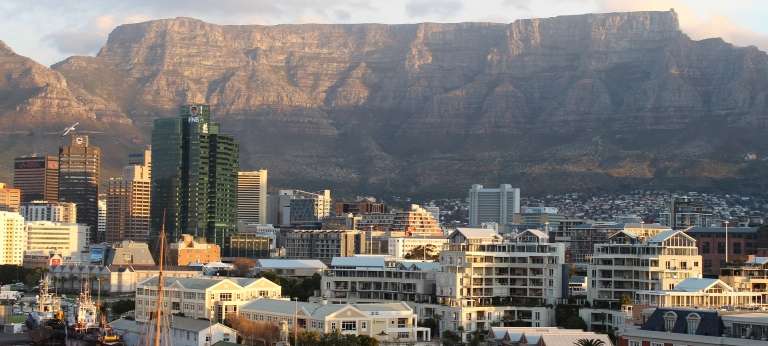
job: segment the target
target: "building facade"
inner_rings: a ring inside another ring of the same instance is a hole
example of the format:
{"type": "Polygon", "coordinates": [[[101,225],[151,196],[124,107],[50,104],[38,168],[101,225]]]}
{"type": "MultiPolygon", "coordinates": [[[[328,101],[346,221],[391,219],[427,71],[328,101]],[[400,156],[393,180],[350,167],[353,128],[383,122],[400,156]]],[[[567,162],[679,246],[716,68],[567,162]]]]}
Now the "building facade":
{"type": "Polygon", "coordinates": [[[428,250],[422,253],[424,254],[431,254],[438,255],[444,246],[449,241],[444,237],[432,238],[434,237],[389,237],[388,242],[388,254],[396,258],[405,258],[405,256],[410,254],[418,247],[426,248],[428,250]]]}
{"type": "MultiPolygon", "coordinates": [[[[168,304],[164,306],[164,313],[169,315],[182,313],[185,317],[209,319],[213,321],[222,321],[230,314],[238,314],[238,307],[253,300],[262,300],[259,298],[281,298],[281,287],[265,278],[254,279],[248,278],[166,278],[163,283],[164,297],[168,304]]],[[[158,279],[154,277],[146,280],[138,284],[136,290],[136,321],[143,322],[149,321],[150,313],[156,308],[158,279]]]]}
{"type": "Polygon", "coordinates": [[[715,221],[713,208],[707,205],[698,199],[691,197],[683,197],[673,196],[670,201],[667,211],[661,214],[661,220],[665,225],[677,230],[692,227],[710,227],[715,221]]]}
{"type": "MultiPolygon", "coordinates": [[[[166,231],[171,239],[177,239],[184,233],[207,237],[208,242],[225,247],[225,240],[231,232],[236,231],[237,209],[237,172],[239,167],[238,154],[239,148],[232,137],[220,134],[218,123],[212,121],[209,105],[187,105],[181,107],[180,116],[155,120],[152,135],[152,186],[151,229],[157,232],[162,228],[164,214],[166,231]]],[[[157,234],[152,233],[149,238],[156,239],[157,234]]]]}
{"type": "Polygon", "coordinates": [[[337,257],[353,256],[356,252],[356,239],[360,232],[355,230],[292,230],[284,233],[283,237],[285,252],[285,256],[289,258],[303,258],[327,260],[337,257]]]}
{"type": "Polygon", "coordinates": [[[702,258],[698,253],[695,240],[681,231],[668,230],[641,235],[627,230],[623,230],[611,236],[607,244],[596,244],[591,263],[588,268],[589,286],[587,300],[596,308],[620,305],[622,299],[637,300],[636,292],[670,290],[687,278],[702,278],[702,258]]]}
{"type": "Polygon", "coordinates": [[[106,208],[106,241],[113,242],[124,240],[130,240],[145,242],[149,242],[150,228],[151,183],[148,166],[131,165],[124,168],[122,178],[110,178],[107,185],[106,208]]]}
{"type": "Polygon", "coordinates": [[[45,221],[65,223],[76,223],[77,217],[77,209],[75,204],[67,202],[33,201],[21,204],[20,213],[27,222],[38,221],[45,221]]]}
{"type": "Polygon", "coordinates": [[[58,254],[64,257],[78,257],[81,252],[85,251],[89,243],[87,226],[80,224],[69,223],[69,224],[46,221],[34,221],[26,223],[27,242],[26,249],[27,252],[36,252],[50,254],[58,254]]]}
{"type": "Polygon", "coordinates": [[[503,184],[498,188],[486,188],[481,185],[476,184],[471,187],[469,191],[469,224],[474,227],[482,225],[484,223],[496,223],[502,226],[513,222],[514,215],[520,213],[520,188],[514,188],[508,184],[503,184]]]}
{"type": "Polygon", "coordinates": [[[278,220],[280,225],[288,225],[319,221],[330,215],[331,209],[331,190],[323,190],[315,192],[310,192],[299,190],[280,190],[278,194],[278,204],[279,202],[278,212],[279,216],[278,220]]]}
{"type": "Polygon", "coordinates": [[[391,230],[403,232],[407,235],[411,236],[430,237],[438,237],[445,236],[438,222],[434,217],[432,213],[418,205],[412,204],[408,210],[402,211],[395,213],[391,230]]]}
{"type": "Polygon", "coordinates": [[[77,204],[77,221],[90,227],[90,239],[95,242],[103,241],[100,237],[103,233],[98,232],[99,210],[98,202],[99,196],[99,186],[101,170],[101,148],[90,144],[88,136],[73,134],[70,144],[59,148],[59,201],[70,202],[77,204]]]}
{"type": "Polygon", "coordinates": [[[339,333],[347,335],[364,335],[374,338],[380,343],[385,345],[389,343],[412,344],[431,341],[430,328],[418,327],[417,322],[417,316],[412,309],[404,303],[370,304],[325,304],[302,302],[293,303],[281,300],[269,299],[258,299],[243,305],[240,310],[240,316],[253,321],[264,321],[276,324],[283,323],[287,324],[290,330],[299,329],[318,332],[323,334],[334,333],[339,333]]]}
{"type": "Polygon", "coordinates": [[[23,203],[39,200],[54,202],[59,200],[59,160],[57,156],[47,155],[35,155],[16,157],[14,161],[13,186],[23,191],[22,192],[21,199],[23,203]]]}
{"type": "Polygon", "coordinates": [[[24,219],[20,214],[6,211],[0,211],[0,264],[9,265],[22,265],[27,243],[24,221],[24,219]]]}
{"type": "Polygon", "coordinates": [[[21,200],[21,190],[16,188],[12,188],[8,186],[4,183],[0,183],[0,211],[19,212],[21,200]]]}
{"type": "Polygon", "coordinates": [[[757,254],[758,249],[768,247],[759,237],[759,227],[691,227],[685,230],[686,234],[696,239],[699,250],[703,260],[703,271],[705,275],[719,275],[720,269],[727,266],[729,262],[733,263],[744,262],[748,256],[757,254]]]}
{"type": "Polygon", "coordinates": [[[168,260],[172,265],[185,266],[192,264],[206,264],[212,262],[221,262],[221,251],[219,246],[215,244],[209,244],[205,242],[205,238],[196,239],[191,235],[183,234],[180,240],[169,245],[170,250],[168,260]]]}
{"type": "Polygon", "coordinates": [[[256,171],[244,171],[238,172],[237,200],[238,218],[238,222],[262,224],[267,224],[267,198],[268,176],[268,171],[264,169],[256,171]]]}

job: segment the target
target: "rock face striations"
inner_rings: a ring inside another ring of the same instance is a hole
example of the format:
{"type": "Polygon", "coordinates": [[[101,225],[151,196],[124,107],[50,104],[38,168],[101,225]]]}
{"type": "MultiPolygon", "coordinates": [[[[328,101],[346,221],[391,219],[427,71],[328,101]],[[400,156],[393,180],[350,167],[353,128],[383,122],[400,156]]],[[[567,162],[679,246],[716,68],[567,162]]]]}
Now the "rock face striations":
{"type": "Polygon", "coordinates": [[[754,176],[768,150],[764,132],[768,123],[768,56],[754,47],[737,48],[719,39],[693,41],[680,31],[675,12],[637,12],[582,15],[520,20],[510,24],[479,23],[391,25],[330,25],[220,26],[184,17],[118,26],[96,57],[72,57],[47,69],[0,46],[0,122],[22,128],[28,119],[88,118],[108,129],[126,123],[146,134],[153,118],[175,115],[178,104],[191,101],[210,103],[217,119],[242,142],[242,167],[268,167],[279,183],[331,186],[359,190],[418,193],[429,190],[446,195],[462,194],[471,183],[512,182],[526,187],[529,192],[676,184],[709,187],[754,176]],[[757,154],[757,161],[744,161],[748,153],[757,154]]]}

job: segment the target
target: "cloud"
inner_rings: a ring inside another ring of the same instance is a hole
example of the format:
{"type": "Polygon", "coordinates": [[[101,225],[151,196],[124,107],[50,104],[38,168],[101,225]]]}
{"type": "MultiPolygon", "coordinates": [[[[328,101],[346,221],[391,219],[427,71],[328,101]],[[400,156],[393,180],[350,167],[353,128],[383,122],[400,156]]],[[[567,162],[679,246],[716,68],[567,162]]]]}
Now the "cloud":
{"type": "Polygon", "coordinates": [[[463,4],[460,0],[409,0],[405,7],[407,15],[411,17],[436,17],[442,19],[449,18],[458,14],[462,10],[463,4]]]}

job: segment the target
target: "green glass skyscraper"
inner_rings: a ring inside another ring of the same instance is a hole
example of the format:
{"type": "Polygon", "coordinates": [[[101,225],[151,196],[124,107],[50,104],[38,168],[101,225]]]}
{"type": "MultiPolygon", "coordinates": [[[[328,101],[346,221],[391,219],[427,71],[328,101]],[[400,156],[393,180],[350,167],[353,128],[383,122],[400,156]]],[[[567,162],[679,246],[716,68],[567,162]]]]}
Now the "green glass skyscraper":
{"type": "Polygon", "coordinates": [[[191,234],[197,236],[205,236],[208,242],[218,244],[224,251],[227,236],[236,230],[236,197],[239,148],[233,137],[219,134],[219,125],[211,119],[210,109],[208,105],[195,104],[182,106],[180,117],[155,119],[152,135],[152,204],[151,208],[152,238],[156,239],[162,226],[163,212],[165,211],[165,226],[168,239],[177,240],[181,234],[191,234]]]}

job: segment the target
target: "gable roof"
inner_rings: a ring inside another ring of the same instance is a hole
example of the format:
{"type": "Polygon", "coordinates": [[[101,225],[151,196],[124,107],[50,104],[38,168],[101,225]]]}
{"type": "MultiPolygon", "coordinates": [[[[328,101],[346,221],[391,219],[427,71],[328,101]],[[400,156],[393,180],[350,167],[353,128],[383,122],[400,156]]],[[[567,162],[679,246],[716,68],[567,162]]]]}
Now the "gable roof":
{"type": "MultiPolygon", "coordinates": [[[[251,278],[226,277],[218,278],[184,278],[166,277],[163,282],[165,288],[173,286],[180,287],[187,289],[204,290],[211,288],[224,282],[229,282],[242,288],[252,284],[261,279],[268,280],[264,278],[257,279],[251,278]]],[[[149,278],[138,284],[140,285],[151,286],[157,286],[158,277],[149,278]]]]}
{"type": "Polygon", "coordinates": [[[258,259],[257,262],[257,267],[263,268],[276,269],[327,269],[327,267],[322,261],[313,259],[258,259]]]}
{"type": "Polygon", "coordinates": [[[481,228],[456,228],[455,232],[457,232],[463,236],[468,239],[483,239],[492,238],[498,236],[498,234],[495,230],[491,229],[481,228]]]}
{"type": "Polygon", "coordinates": [[[213,323],[207,320],[191,318],[187,317],[175,316],[172,315],[171,326],[172,329],[177,329],[189,331],[198,332],[205,330],[210,327],[220,325],[224,327],[230,328],[220,323],[213,323]]]}
{"type": "Polygon", "coordinates": [[[702,292],[716,285],[722,286],[729,291],[733,289],[719,279],[701,278],[686,278],[675,286],[671,291],[690,292],[702,292]]]}

